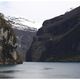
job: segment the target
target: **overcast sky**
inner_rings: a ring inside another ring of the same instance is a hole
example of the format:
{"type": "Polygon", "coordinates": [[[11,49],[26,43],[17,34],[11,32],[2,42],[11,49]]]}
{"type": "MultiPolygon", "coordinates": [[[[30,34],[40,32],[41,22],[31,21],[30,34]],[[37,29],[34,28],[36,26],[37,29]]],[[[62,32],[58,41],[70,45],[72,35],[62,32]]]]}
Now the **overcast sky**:
{"type": "Polygon", "coordinates": [[[72,8],[78,7],[80,4],[80,0],[0,0],[0,12],[4,13],[6,16],[12,16],[19,17],[23,17],[30,20],[34,21],[38,24],[34,27],[40,28],[38,27],[41,27],[41,25],[44,20],[52,18],[59,15],[63,14],[67,11],[68,11],[72,8]]]}

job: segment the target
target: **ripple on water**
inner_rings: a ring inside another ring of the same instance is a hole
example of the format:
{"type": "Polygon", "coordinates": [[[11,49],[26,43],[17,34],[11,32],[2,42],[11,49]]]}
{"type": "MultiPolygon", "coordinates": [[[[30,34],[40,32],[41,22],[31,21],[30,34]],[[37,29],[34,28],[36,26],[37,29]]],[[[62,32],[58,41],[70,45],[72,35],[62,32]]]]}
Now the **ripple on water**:
{"type": "Polygon", "coordinates": [[[50,70],[55,68],[50,68],[46,67],[46,68],[43,69],[46,70],[50,70]]]}

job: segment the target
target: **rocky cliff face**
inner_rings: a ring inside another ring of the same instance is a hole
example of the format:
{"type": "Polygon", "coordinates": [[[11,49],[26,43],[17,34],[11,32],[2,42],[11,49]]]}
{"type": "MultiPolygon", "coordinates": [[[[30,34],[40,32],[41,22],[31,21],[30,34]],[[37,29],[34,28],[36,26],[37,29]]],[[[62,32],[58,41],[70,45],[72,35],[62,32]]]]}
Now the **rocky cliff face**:
{"type": "Polygon", "coordinates": [[[9,17],[11,16],[7,17],[7,22],[8,20],[11,24],[17,38],[17,41],[18,45],[17,49],[19,53],[23,53],[20,55],[22,55],[24,60],[25,60],[26,53],[30,46],[33,40],[33,37],[36,35],[37,29],[32,27],[28,26],[28,24],[34,24],[32,22],[24,18],[18,17],[20,18],[13,17],[9,17]]]}
{"type": "Polygon", "coordinates": [[[4,15],[0,13],[0,64],[15,64],[22,63],[22,59],[20,54],[18,53],[16,49],[17,49],[16,37],[12,28],[11,29],[11,24],[7,21],[4,19],[4,15]]]}
{"type": "Polygon", "coordinates": [[[80,7],[77,8],[69,12],[65,13],[65,14],[54,18],[49,20],[44,21],[42,28],[39,29],[37,33],[37,37],[35,37],[30,48],[27,53],[26,57],[26,61],[80,61],[80,7]]]}

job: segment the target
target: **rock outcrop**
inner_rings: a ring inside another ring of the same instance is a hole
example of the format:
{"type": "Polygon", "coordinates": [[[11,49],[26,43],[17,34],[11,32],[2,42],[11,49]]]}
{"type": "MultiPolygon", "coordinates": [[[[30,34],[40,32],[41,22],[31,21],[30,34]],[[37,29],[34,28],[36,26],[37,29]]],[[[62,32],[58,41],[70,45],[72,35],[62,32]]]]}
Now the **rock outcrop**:
{"type": "Polygon", "coordinates": [[[24,62],[25,60],[25,58],[27,50],[29,49],[32,42],[33,41],[33,37],[37,36],[36,35],[37,29],[33,27],[28,26],[28,24],[32,24],[32,22],[24,18],[18,17],[20,18],[13,17],[9,17],[11,16],[7,17],[7,22],[8,20],[11,24],[17,38],[18,48],[17,46],[17,50],[19,53],[23,53],[21,54],[23,57],[24,62]]]}
{"type": "Polygon", "coordinates": [[[22,59],[21,56],[16,49],[17,49],[16,37],[12,28],[11,29],[11,24],[7,21],[5,19],[3,14],[1,12],[0,14],[0,64],[17,64],[22,63],[22,59]]]}
{"type": "Polygon", "coordinates": [[[61,15],[52,19],[44,21],[43,24],[42,28],[39,29],[37,33],[37,35],[34,39],[30,48],[27,53],[26,57],[26,61],[80,61],[80,7],[79,7],[75,9],[74,9],[69,12],[67,12],[63,15],[61,15]]]}

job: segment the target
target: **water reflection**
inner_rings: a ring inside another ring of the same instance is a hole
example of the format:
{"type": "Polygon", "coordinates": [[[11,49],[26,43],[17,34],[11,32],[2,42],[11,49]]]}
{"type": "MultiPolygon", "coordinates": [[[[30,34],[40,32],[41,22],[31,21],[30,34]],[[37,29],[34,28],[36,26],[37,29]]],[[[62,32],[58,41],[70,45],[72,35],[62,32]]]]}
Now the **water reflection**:
{"type": "Polygon", "coordinates": [[[53,69],[55,68],[51,68],[45,67],[47,68],[43,68],[43,70],[48,70],[53,69]]]}
{"type": "Polygon", "coordinates": [[[19,70],[10,70],[6,71],[0,71],[0,73],[12,73],[19,72],[19,70]]]}
{"type": "Polygon", "coordinates": [[[16,65],[0,65],[0,79],[5,79],[14,78],[14,76],[12,76],[16,73],[14,72],[18,72],[18,70],[13,70],[11,69],[15,68],[16,65]],[[11,76],[11,74],[12,74],[12,75],[11,76]]]}
{"type": "Polygon", "coordinates": [[[1,74],[0,74],[0,79],[4,79],[15,78],[10,76],[9,75],[1,74]]]}

